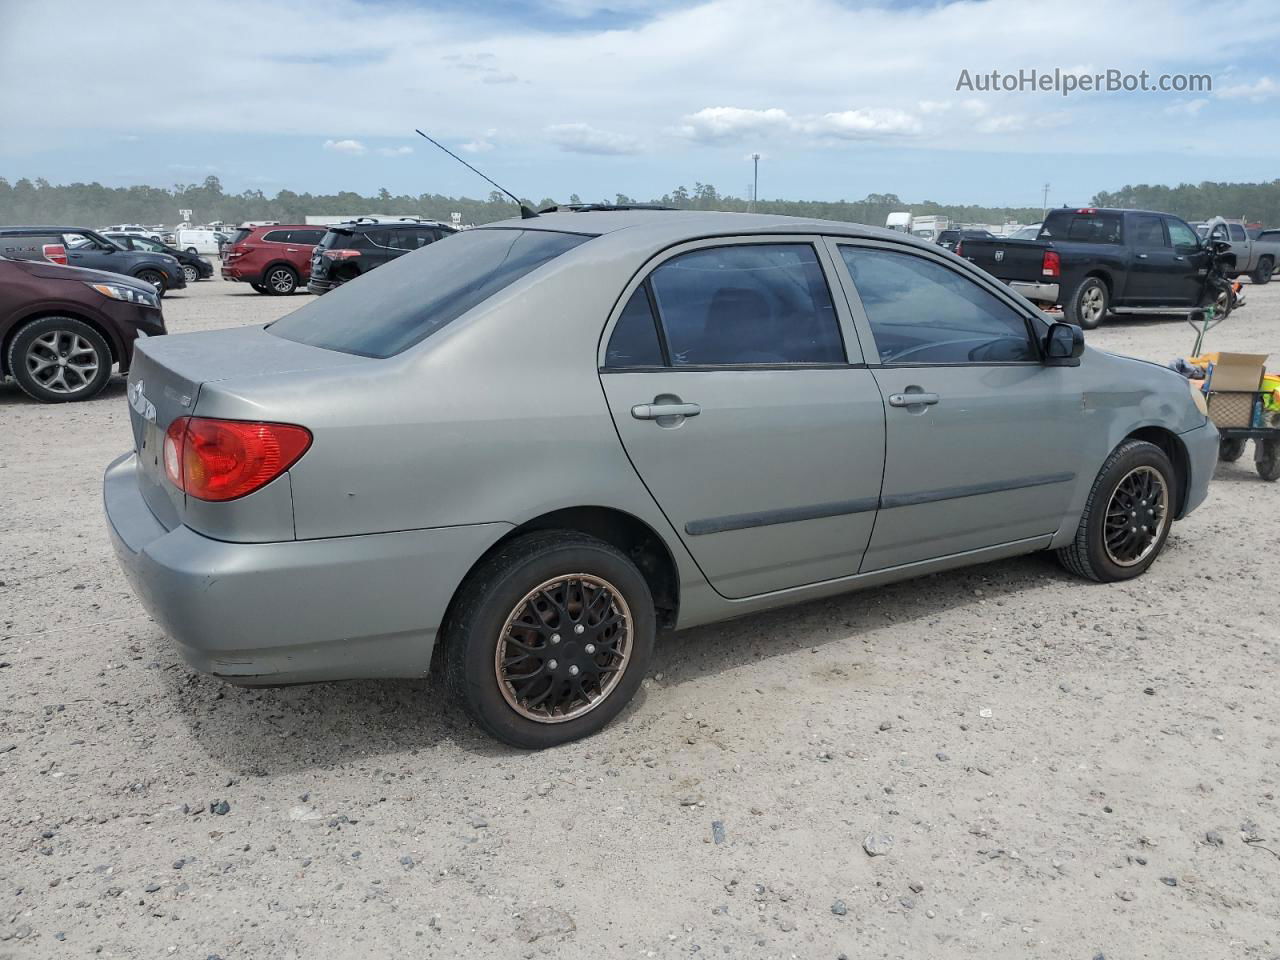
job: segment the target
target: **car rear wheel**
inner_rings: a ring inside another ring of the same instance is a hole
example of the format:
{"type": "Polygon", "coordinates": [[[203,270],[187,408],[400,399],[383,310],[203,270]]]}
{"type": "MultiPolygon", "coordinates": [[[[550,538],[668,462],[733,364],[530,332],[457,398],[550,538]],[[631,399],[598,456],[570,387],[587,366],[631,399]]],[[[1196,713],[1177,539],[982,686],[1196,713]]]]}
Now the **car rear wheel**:
{"type": "Polygon", "coordinates": [[[1259,262],[1258,266],[1255,271],[1251,276],[1252,282],[1259,285],[1266,284],[1270,282],[1274,268],[1274,262],[1272,258],[1268,257],[1264,257],[1259,262]]]}
{"type": "Polygon", "coordinates": [[[37,400],[51,403],[87,400],[101,391],[111,376],[112,358],[108,344],[98,331],[81,321],[71,317],[47,317],[30,322],[21,328],[10,343],[7,360],[9,370],[23,391],[37,400]]]}
{"type": "Polygon", "coordinates": [[[135,275],[137,279],[152,285],[155,289],[158,296],[163,297],[166,291],[167,286],[164,274],[159,271],[151,269],[145,269],[140,271],[135,275]]]}
{"type": "Polygon", "coordinates": [[[623,553],[603,541],[574,532],[546,531],[519,537],[502,546],[467,578],[452,604],[443,629],[445,679],[451,695],[487,733],[513,746],[529,749],[550,748],[597,732],[618,715],[639,688],[652,653],[656,619],[651,591],[643,575],[623,553]]]}
{"type": "Polygon", "coordinates": [[[195,266],[187,264],[182,266],[184,278],[187,283],[195,283],[201,278],[198,270],[195,266]]]}
{"type": "Polygon", "coordinates": [[[273,295],[291,295],[296,291],[299,281],[297,274],[291,267],[280,265],[271,268],[267,273],[264,279],[267,292],[273,295]]]}
{"type": "Polygon", "coordinates": [[[194,246],[189,246],[185,252],[191,255],[197,255],[199,251],[194,246]]]}
{"type": "Polygon", "coordinates": [[[1087,277],[1074,291],[1064,312],[1067,320],[1085,329],[1094,329],[1099,326],[1108,311],[1109,297],[1105,283],[1097,277],[1087,277]]]}
{"type": "Polygon", "coordinates": [[[1241,438],[1224,438],[1220,440],[1219,455],[1219,461],[1230,463],[1238,461],[1245,451],[1246,440],[1241,438]]]}
{"type": "Polygon", "coordinates": [[[1065,568],[1080,576],[1100,582],[1112,582],[1130,579],[1146,571],[1163,550],[1176,508],[1177,486],[1176,475],[1168,456],[1158,447],[1148,442],[1132,440],[1121,444],[1105,462],[1092,488],[1072,544],[1056,552],[1065,568]]]}

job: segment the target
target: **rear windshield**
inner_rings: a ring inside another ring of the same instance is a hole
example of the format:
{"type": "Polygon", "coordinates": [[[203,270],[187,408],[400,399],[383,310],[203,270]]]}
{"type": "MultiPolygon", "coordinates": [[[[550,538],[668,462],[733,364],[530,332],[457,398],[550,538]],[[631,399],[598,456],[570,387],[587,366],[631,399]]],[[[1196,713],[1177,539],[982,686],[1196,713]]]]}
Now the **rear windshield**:
{"type": "Polygon", "coordinates": [[[252,230],[248,228],[238,228],[231,239],[231,244],[238,244],[245,240],[252,232],[252,230]]]}
{"type": "Polygon", "coordinates": [[[346,284],[268,326],[272,334],[304,344],[375,358],[388,358],[414,345],[532,271],[591,238],[583,235],[519,229],[481,229],[466,231],[389,262],[363,282],[346,284]]]}
{"type": "Polygon", "coordinates": [[[320,249],[344,249],[352,247],[353,233],[346,230],[338,230],[330,228],[326,233],[318,245],[320,249]]]}
{"type": "Polygon", "coordinates": [[[1119,213],[1055,211],[1050,213],[1040,234],[1046,238],[1055,238],[1075,242],[1109,244],[1120,243],[1122,218],[1119,213]]]}

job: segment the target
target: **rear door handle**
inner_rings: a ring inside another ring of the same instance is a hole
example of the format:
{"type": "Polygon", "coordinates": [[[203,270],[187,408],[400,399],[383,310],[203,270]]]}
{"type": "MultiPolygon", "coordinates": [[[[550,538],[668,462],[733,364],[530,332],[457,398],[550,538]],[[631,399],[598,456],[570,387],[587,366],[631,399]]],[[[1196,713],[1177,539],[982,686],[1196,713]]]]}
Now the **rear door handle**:
{"type": "Polygon", "coordinates": [[[1144,253],[1140,253],[1136,255],[1137,259],[1141,259],[1143,260],[1148,259],[1148,255],[1144,253]]]}
{"type": "Polygon", "coordinates": [[[696,403],[670,403],[662,404],[650,403],[634,405],[631,409],[631,415],[637,420],[654,420],[664,417],[674,417],[678,416],[691,417],[699,415],[701,411],[700,405],[696,403]]]}
{"type": "Polygon", "coordinates": [[[905,407],[919,405],[930,405],[937,404],[941,399],[939,394],[919,392],[920,393],[893,394],[887,399],[890,405],[896,407],[905,407]]]}

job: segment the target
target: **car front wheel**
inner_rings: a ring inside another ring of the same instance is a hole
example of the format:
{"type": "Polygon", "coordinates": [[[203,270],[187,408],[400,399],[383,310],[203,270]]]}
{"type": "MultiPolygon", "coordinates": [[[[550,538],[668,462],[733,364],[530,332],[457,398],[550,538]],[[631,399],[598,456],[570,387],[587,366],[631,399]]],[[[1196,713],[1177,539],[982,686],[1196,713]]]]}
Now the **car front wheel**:
{"type": "Polygon", "coordinates": [[[513,746],[541,750],[595,733],[617,716],[639,688],[652,653],[656,619],[651,591],[643,575],[623,553],[603,541],[574,532],[546,531],[521,536],[500,547],[466,579],[452,605],[443,630],[446,683],[452,695],[487,733],[513,746]]]}
{"type": "Polygon", "coordinates": [[[166,291],[167,286],[164,274],[156,270],[144,269],[136,274],[137,279],[149,284],[154,287],[158,297],[163,297],[166,291]]]}
{"type": "Polygon", "coordinates": [[[194,265],[184,265],[182,268],[185,281],[189,284],[197,282],[200,278],[199,270],[194,265]]]}
{"type": "Polygon", "coordinates": [[[101,391],[111,377],[112,357],[104,337],[86,323],[71,317],[46,317],[29,323],[21,328],[10,343],[7,360],[9,370],[23,391],[37,400],[51,403],[87,400],[101,391]]]}
{"type": "Polygon", "coordinates": [[[1080,576],[1100,582],[1113,582],[1137,577],[1150,567],[1164,547],[1176,508],[1177,486],[1176,475],[1168,456],[1158,447],[1148,442],[1132,440],[1121,444],[1105,462],[1092,488],[1072,544],[1056,552],[1065,568],[1080,576]]]}

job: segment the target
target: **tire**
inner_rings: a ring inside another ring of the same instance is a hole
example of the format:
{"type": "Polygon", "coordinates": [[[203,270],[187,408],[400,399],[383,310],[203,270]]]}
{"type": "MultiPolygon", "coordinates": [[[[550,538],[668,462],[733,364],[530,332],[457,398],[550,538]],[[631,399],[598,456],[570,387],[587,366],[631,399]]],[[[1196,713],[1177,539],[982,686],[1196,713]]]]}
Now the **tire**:
{"type": "Polygon", "coordinates": [[[267,294],[284,296],[293,294],[297,289],[299,282],[298,274],[290,267],[286,265],[277,265],[268,269],[263,280],[263,285],[267,294]]]}
{"type": "Polygon", "coordinates": [[[163,298],[167,289],[167,282],[163,273],[157,270],[151,269],[144,269],[135,274],[135,278],[149,284],[155,288],[158,297],[163,298]]]}
{"type": "Polygon", "coordinates": [[[1280,478],[1280,440],[1255,440],[1255,468],[1259,476],[1266,481],[1273,482],[1280,478]]]}
{"type": "Polygon", "coordinates": [[[262,284],[258,283],[252,283],[251,286],[257,293],[266,295],[270,293],[268,288],[262,284]]]}
{"type": "Polygon", "coordinates": [[[1109,294],[1105,283],[1097,277],[1086,277],[1072,294],[1064,310],[1066,319],[1084,329],[1096,329],[1106,316],[1109,306],[1109,294]]]}
{"type": "Polygon", "coordinates": [[[545,749],[596,733],[620,713],[640,686],[652,654],[657,619],[649,585],[634,563],[612,545],[582,534],[565,531],[540,531],[516,538],[498,549],[469,575],[453,600],[443,628],[445,686],[484,732],[508,744],[525,749],[545,749]],[[516,677],[510,664],[498,664],[500,653],[517,663],[525,659],[534,670],[533,679],[516,677]],[[590,611],[592,597],[616,618],[611,625],[590,611]],[[563,696],[558,714],[546,714],[546,693],[563,696]],[[528,680],[522,688],[498,677],[501,668],[518,681],[528,680]],[[606,674],[593,673],[597,666],[621,666],[606,674]],[[612,657],[603,651],[605,642],[618,648],[612,657]],[[517,620],[528,620],[532,625],[521,630],[517,620]],[[572,678],[588,675],[586,684],[572,678]],[[542,676],[550,677],[545,687],[539,682],[542,676]]]}
{"type": "Polygon", "coordinates": [[[1246,445],[1246,440],[1242,438],[1224,438],[1220,440],[1219,455],[1220,462],[1232,463],[1238,461],[1244,453],[1246,445]]]}
{"type": "Polygon", "coordinates": [[[70,317],[46,317],[26,323],[10,341],[7,357],[8,369],[23,391],[36,400],[51,403],[83,401],[92,398],[105,387],[111,376],[113,362],[108,344],[99,332],[84,322],[70,317]]]}
{"type": "Polygon", "coordinates": [[[1176,474],[1168,457],[1159,447],[1144,441],[1129,440],[1115,449],[1102,467],[1090,493],[1073,543],[1057,551],[1058,559],[1067,570],[1081,577],[1100,582],[1113,582],[1131,579],[1144,573],[1159,555],[1166,541],[1178,500],[1178,484],[1176,474]],[[1148,527],[1136,523],[1126,531],[1129,521],[1117,507],[1127,507],[1131,497],[1137,510],[1147,510],[1155,530],[1142,533],[1148,527]],[[1159,482],[1150,504],[1142,492],[1147,481],[1159,482]]]}
{"type": "Polygon", "coordinates": [[[194,265],[183,265],[182,269],[185,281],[189,284],[197,282],[200,278],[199,270],[194,265]]]}
{"type": "Polygon", "coordinates": [[[1274,268],[1274,262],[1272,258],[1268,257],[1264,257],[1259,262],[1258,266],[1250,278],[1254,284],[1263,285],[1270,282],[1274,268]]]}
{"type": "Polygon", "coordinates": [[[194,246],[186,248],[185,252],[191,255],[198,255],[199,251],[194,246]]]}

